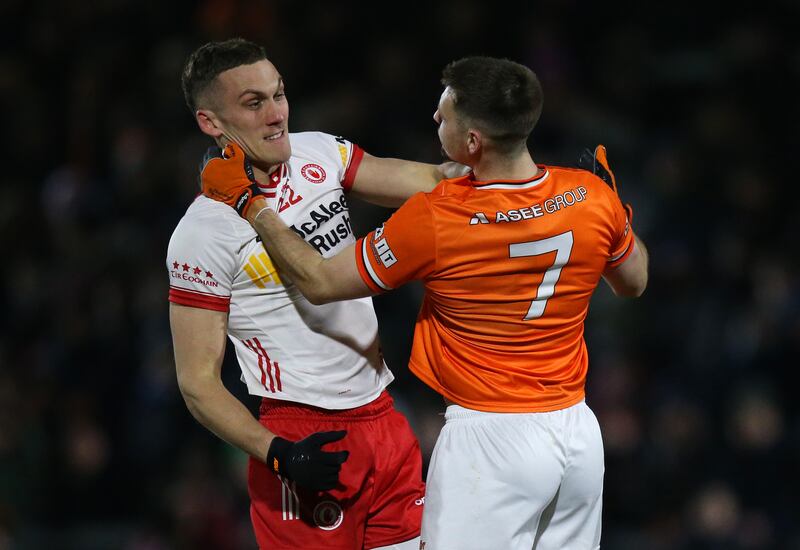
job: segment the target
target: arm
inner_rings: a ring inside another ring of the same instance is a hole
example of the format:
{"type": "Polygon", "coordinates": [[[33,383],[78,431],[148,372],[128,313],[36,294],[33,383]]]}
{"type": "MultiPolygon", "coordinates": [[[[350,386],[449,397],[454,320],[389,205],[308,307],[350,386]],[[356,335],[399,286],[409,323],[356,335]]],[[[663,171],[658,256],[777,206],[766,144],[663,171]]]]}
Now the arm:
{"type": "Polygon", "coordinates": [[[618,297],[640,297],[646,288],[648,280],[648,270],[649,256],[645,244],[634,234],[634,247],[629,256],[622,264],[614,268],[606,269],[602,277],[618,297]]]}
{"type": "MultiPolygon", "coordinates": [[[[633,249],[628,257],[623,263],[613,267],[606,268],[602,276],[618,297],[640,297],[646,288],[648,280],[648,269],[649,255],[643,242],[634,234],[633,249]]],[[[601,178],[618,196],[618,190],[614,174],[609,165],[605,146],[601,144],[592,151],[586,149],[579,158],[579,167],[585,169],[601,178]]],[[[633,213],[630,204],[624,204],[623,207],[627,216],[627,228],[632,221],[633,213]]]]}
{"type": "Polygon", "coordinates": [[[380,206],[397,208],[416,192],[430,192],[442,179],[462,176],[469,168],[453,162],[436,165],[398,159],[377,157],[364,153],[349,194],[357,198],[380,206]]]}
{"type": "Polygon", "coordinates": [[[221,370],[226,340],[227,313],[178,305],[170,303],[170,320],[179,387],[189,410],[200,423],[219,437],[264,462],[274,435],[258,422],[244,405],[225,388],[221,379],[221,370]]]}
{"type": "Polygon", "coordinates": [[[325,444],[340,440],[346,435],[346,431],[316,432],[297,442],[292,442],[275,435],[258,422],[244,405],[225,388],[221,380],[221,368],[225,346],[227,313],[184,306],[170,303],[170,318],[179,387],[190,411],[199,422],[219,437],[267,464],[274,473],[296,481],[299,485],[315,490],[330,490],[339,483],[339,471],[349,455],[348,451],[327,452],[321,449],[325,444]]]}
{"type": "Polygon", "coordinates": [[[300,291],[311,303],[316,305],[341,300],[369,296],[374,294],[364,282],[358,272],[355,256],[355,244],[351,245],[336,255],[327,259],[322,257],[315,249],[287,227],[274,211],[266,206],[266,202],[261,198],[257,198],[247,213],[247,219],[259,235],[270,257],[278,266],[282,274],[287,275],[300,291]]]}

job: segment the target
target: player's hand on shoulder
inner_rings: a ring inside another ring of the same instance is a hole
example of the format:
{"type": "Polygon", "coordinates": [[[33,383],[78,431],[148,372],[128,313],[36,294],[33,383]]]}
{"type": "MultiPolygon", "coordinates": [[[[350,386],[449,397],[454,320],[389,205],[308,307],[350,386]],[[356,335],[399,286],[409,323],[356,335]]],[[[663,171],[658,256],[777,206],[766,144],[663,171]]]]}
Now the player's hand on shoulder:
{"type": "Polygon", "coordinates": [[[339,431],[317,432],[297,442],[292,442],[276,436],[271,443],[266,458],[267,466],[275,473],[294,481],[299,485],[308,489],[319,491],[326,491],[334,488],[338,485],[341,466],[348,458],[349,452],[345,451],[330,452],[321,450],[323,445],[340,440],[346,436],[346,430],[339,431]]]}
{"type": "Polygon", "coordinates": [[[461,177],[468,174],[471,169],[470,167],[453,161],[448,161],[438,165],[438,170],[442,175],[442,179],[449,179],[461,177]]]}
{"type": "Polygon", "coordinates": [[[231,143],[224,147],[212,146],[207,151],[202,164],[200,177],[202,193],[209,198],[225,203],[235,209],[240,216],[246,217],[248,209],[255,200],[263,195],[256,182],[251,165],[244,152],[237,143],[231,143]]]}

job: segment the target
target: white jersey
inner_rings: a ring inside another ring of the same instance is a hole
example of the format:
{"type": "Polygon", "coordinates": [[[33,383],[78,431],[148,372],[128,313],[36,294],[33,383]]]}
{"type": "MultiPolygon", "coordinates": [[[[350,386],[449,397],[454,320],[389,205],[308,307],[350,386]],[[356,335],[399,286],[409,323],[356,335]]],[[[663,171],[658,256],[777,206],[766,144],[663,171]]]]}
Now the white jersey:
{"type": "MultiPolygon", "coordinates": [[[[201,195],[197,197],[177,226],[169,243],[167,265],[170,276],[170,301],[177,304],[228,312],[228,336],[234,345],[244,381],[250,394],[299,402],[328,409],[342,409],[360,406],[373,401],[394,378],[383,360],[379,346],[377,321],[370,297],[316,306],[307,301],[292,283],[281,279],[254,229],[229,206],[201,195]]],[[[290,160],[273,173],[270,182],[262,187],[270,204],[287,224],[326,257],[332,256],[354,242],[345,193],[351,185],[363,153],[359,147],[343,139],[317,132],[290,134],[292,153],[290,160]]]]}

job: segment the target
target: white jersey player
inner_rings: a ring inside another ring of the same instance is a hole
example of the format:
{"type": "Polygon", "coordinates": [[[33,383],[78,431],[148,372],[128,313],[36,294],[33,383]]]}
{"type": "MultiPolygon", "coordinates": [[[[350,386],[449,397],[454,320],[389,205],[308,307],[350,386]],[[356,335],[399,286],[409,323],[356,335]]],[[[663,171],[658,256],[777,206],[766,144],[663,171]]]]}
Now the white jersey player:
{"type": "MultiPolygon", "coordinates": [[[[419,446],[405,418],[395,409],[386,388],[393,378],[381,357],[375,316],[370,300],[352,300],[324,306],[312,305],[276,271],[251,225],[239,216],[247,213],[248,202],[219,202],[198,195],[178,225],[170,242],[167,260],[170,283],[170,317],[179,386],[192,415],[213,433],[251,455],[248,476],[252,522],[259,546],[280,549],[298,548],[411,550],[417,548],[424,498],[419,446]],[[223,386],[220,373],[227,338],[233,343],[248,391],[263,398],[258,420],[223,386]]],[[[283,79],[260,46],[239,38],[203,45],[190,56],[182,76],[183,93],[201,131],[226,150],[238,144],[242,161],[247,156],[251,179],[289,225],[324,256],[332,255],[354,242],[346,201],[351,196],[395,208],[416,192],[432,189],[444,175],[439,166],[371,156],[344,139],[321,133],[288,134],[288,108],[283,79]]],[[[222,166],[212,159],[205,164],[203,174],[222,166]]]]}
{"type": "MultiPolygon", "coordinates": [[[[228,335],[235,348],[243,379],[250,394],[302,403],[328,409],[343,409],[357,407],[373,401],[393,379],[380,354],[377,321],[370,297],[316,306],[312,305],[291,285],[280,278],[254,229],[229,206],[200,195],[191,205],[172,236],[167,259],[170,276],[170,301],[177,304],[228,311],[228,335]]],[[[327,134],[308,132],[290,135],[292,157],[275,171],[269,184],[260,186],[284,221],[327,258],[354,242],[346,196],[363,154],[362,150],[348,141],[327,134]]]]}

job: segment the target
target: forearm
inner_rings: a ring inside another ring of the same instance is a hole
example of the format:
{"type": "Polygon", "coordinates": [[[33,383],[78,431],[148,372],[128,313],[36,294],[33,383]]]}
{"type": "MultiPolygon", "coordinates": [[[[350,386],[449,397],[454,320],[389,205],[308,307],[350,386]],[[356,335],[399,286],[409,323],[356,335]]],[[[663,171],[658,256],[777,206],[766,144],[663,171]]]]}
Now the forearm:
{"type": "Polygon", "coordinates": [[[317,305],[335,301],[370,296],[374,293],[361,278],[358,271],[355,255],[355,245],[351,244],[333,256],[325,258],[288,227],[273,210],[267,208],[265,202],[259,201],[248,211],[247,218],[261,238],[263,244],[272,260],[278,267],[282,274],[288,277],[306,298],[313,304],[317,305]]]}
{"type": "Polygon", "coordinates": [[[317,303],[317,297],[326,294],[325,290],[328,279],[325,275],[325,259],[313,248],[287,226],[272,209],[266,207],[266,203],[255,203],[248,213],[248,220],[260,237],[271,259],[300,291],[305,296],[313,303],[317,303]]]}
{"type": "Polygon", "coordinates": [[[440,171],[440,167],[436,165],[398,159],[386,158],[382,167],[385,180],[381,185],[387,195],[380,206],[395,208],[400,206],[413,195],[419,192],[429,192],[444,178],[444,174],[440,171]]]}
{"type": "Polygon", "coordinates": [[[648,268],[649,256],[645,246],[638,236],[634,235],[634,240],[633,249],[629,256],[624,263],[613,269],[608,269],[604,272],[603,277],[610,286],[616,295],[623,297],[640,297],[648,285],[648,268]]]}
{"type": "Polygon", "coordinates": [[[197,421],[220,438],[242,450],[257,459],[264,461],[274,435],[257,421],[243,404],[227,390],[219,379],[197,379],[181,384],[181,391],[188,409],[197,421]]]}
{"type": "Polygon", "coordinates": [[[429,192],[446,176],[442,165],[435,165],[399,159],[374,157],[366,154],[357,173],[350,195],[356,198],[381,206],[392,208],[400,207],[409,197],[419,192],[429,192]]]}
{"type": "Polygon", "coordinates": [[[645,275],[648,271],[649,267],[649,254],[647,249],[644,243],[638,235],[634,234],[635,247],[639,249],[640,252],[643,256],[644,267],[645,275]]]}

